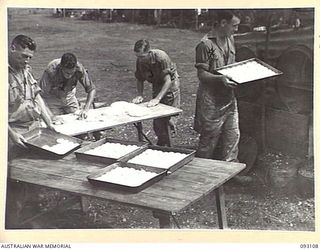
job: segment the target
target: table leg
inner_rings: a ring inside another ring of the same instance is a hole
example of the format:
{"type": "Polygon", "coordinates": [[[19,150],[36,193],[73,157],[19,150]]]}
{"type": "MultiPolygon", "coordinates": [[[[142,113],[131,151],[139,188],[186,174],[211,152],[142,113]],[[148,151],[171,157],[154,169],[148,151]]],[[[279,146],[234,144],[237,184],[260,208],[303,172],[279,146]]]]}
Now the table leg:
{"type": "Polygon", "coordinates": [[[224,229],[228,227],[227,222],[225,207],[225,200],[224,195],[223,186],[221,186],[215,190],[216,200],[217,211],[219,228],[222,229],[224,229]]]}
{"type": "Polygon", "coordinates": [[[169,123],[168,124],[168,128],[167,126],[168,132],[168,147],[172,147],[171,146],[172,142],[171,144],[172,140],[171,129],[169,123]]]}
{"type": "Polygon", "coordinates": [[[172,225],[170,219],[170,213],[161,212],[157,212],[153,211],[153,217],[159,219],[159,227],[162,228],[172,228],[172,225]]]}
{"type": "Polygon", "coordinates": [[[262,95],[261,114],[261,141],[262,151],[265,152],[266,148],[266,114],[265,94],[266,92],[266,84],[267,83],[263,82],[262,87],[262,95]]]}
{"type": "Polygon", "coordinates": [[[8,180],[7,183],[6,209],[5,216],[5,226],[7,229],[14,228],[20,228],[21,218],[24,206],[26,202],[26,195],[27,191],[26,188],[26,184],[16,181],[12,181],[8,180]]]}
{"type": "Polygon", "coordinates": [[[84,213],[87,213],[89,210],[90,205],[90,201],[87,197],[83,196],[80,197],[80,202],[81,208],[84,213]]]}
{"type": "Polygon", "coordinates": [[[153,144],[147,136],[143,133],[143,129],[142,124],[141,122],[136,122],[138,123],[134,123],[134,125],[137,129],[138,133],[138,140],[141,142],[145,141],[143,140],[146,139],[150,145],[152,145],[153,144]]]}
{"type": "Polygon", "coordinates": [[[78,204],[78,197],[76,196],[72,197],[67,199],[68,200],[63,200],[55,207],[50,208],[46,211],[44,211],[25,219],[25,220],[21,222],[21,225],[30,223],[31,222],[40,217],[45,216],[49,216],[53,214],[57,214],[62,212],[69,207],[74,206],[72,205],[78,204]]]}
{"type": "Polygon", "coordinates": [[[142,129],[143,131],[142,124],[141,122],[137,122],[135,125],[137,129],[138,133],[138,139],[139,141],[143,141],[143,134],[142,129]]]}

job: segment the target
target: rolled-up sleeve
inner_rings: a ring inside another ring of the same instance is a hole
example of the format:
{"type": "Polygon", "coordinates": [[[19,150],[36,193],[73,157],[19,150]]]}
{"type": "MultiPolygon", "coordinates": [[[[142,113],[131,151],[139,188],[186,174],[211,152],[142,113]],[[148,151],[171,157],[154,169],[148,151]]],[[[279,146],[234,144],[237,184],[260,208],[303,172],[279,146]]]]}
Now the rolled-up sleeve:
{"type": "Polygon", "coordinates": [[[146,80],[143,73],[142,72],[141,66],[138,60],[136,62],[136,66],[135,77],[137,80],[142,81],[142,82],[146,80]]]}
{"type": "Polygon", "coordinates": [[[48,70],[45,70],[41,78],[39,83],[40,87],[41,90],[43,94],[48,95],[49,95],[51,88],[51,78],[49,73],[48,70]]]}
{"type": "Polygon", "coordinates": [[[163,51],[160,51],[155,54],[155,61],[160,64],[161,71],[160,74],[160,78],[164,78],[166,75],[170,75],[171,79],[176,74],[177,68],[176,70],[176,65],[173,63],[172,62],[168,55],[163,51]]]}
{"type": "Polygon", "coordinates": [[[80,68],[80,70],[82,74],[81,79],[80,77],[79,81],[83,86],[85,90],[86,93],[88,93],[92,91],[94,88],[95,90],[95,86],[90,78],[88,73],[86,69],[81,65],[80,68]]]}
{"type": "Polygon", "coordinates": [[[198,69],[202,69],[206,71],[209,71],[209,52],[208,54],[209,49],[207,45],[203,42],[202,42],[198,44],[196,48],[196,62],[195,67],[198,69]]]}

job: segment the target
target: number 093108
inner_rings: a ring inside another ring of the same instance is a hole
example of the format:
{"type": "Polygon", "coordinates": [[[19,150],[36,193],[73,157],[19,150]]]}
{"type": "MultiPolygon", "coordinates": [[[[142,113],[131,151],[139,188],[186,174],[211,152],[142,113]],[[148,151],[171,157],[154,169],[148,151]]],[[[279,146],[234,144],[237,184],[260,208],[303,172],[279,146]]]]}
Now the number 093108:
{"type": "Polygon", "coordinates": [[[318,244],[300,244],[300,248],[303,249],[318,249],[319,245],[318,247],[318,244]]]}

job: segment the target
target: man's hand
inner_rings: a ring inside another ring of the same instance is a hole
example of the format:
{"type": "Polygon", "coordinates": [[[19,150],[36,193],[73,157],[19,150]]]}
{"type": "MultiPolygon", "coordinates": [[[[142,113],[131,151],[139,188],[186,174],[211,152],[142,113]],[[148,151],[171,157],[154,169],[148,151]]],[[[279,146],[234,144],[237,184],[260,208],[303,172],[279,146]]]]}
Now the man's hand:
{"type": "Polygon", "coordinates": [[[26,148],[28,147],[24,144],[26,141],[25,139],[21,134],[14,132],[13,131],[10,135],[11,140],[12,140],[15,145],[21,148],[26,148]]]}
{"type": "Polygon", "coordinates": [[[51,124],[47,124],[47,128],[56,132],[57,132],[55,128],[53,127],[53,123],[49,123],[51,124]]]}
{"type": "Polygon", "coordinates": [[[55,116],[52,118],[52,123],[55,125],[59,125],[64,124],[64,122],[63,118],[55,116]]]}
{"type": "Polygon", "coordinates": [[[160,100],[156,98],[151,100],[150,100],[147,105],[147,107],[152,107],[158,105],[160,101],[160,100]]]}
{"type": "Polygon", "coordinates": [[[223,75],[221,79],[222,79],[223,84],[227,87],[233,88],[237,87],[238,84],[233,81],[231,77],[224,75],[223,75]]]}
{"type": "Polygon", "coordinates": [[[138,104],[143,102],[144,98],[142,96],[139,96],[135,97],[132,101],[133,103],[138,104]]]}
{"type": "Polygon", "coordinates": [[[88,110],[82,109],[84,110],[81,110],[79,114],[79,119],[78,117],[79,120],[86,119],[88,116],[88,110]]]}

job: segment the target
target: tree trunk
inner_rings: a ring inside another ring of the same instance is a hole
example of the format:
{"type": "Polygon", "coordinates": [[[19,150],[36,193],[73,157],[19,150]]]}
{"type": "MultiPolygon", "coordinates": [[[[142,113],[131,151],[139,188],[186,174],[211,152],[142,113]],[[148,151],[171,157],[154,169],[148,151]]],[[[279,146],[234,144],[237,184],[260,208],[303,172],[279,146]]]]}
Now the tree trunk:
{"type": "Polygon", "coordinates": [[[198,11],[199,10],[195,9],[195,29],[198,30],[199,28],[199,17],[198,19],[199,15],[198,17],[198,11]]]}
{"type": "Polygon", "coordinates": [[[179,28],[182,28],[183,26],[183,10],[181,10],[180,13],[179,26],[179,28]]]}
{"type": "Polygon", "coordinates": [[[135,21],[135,9],[132,9],[131,19],[131,23],[134,23],[135,21]]]}
{"type": "Polygon", "coordinates": [[[159,27],[161,23],[162,11],[162,9],[155,9],[154,13],[154,17],[156,22],[156,26],[159,27]]]}

